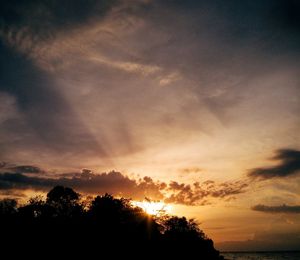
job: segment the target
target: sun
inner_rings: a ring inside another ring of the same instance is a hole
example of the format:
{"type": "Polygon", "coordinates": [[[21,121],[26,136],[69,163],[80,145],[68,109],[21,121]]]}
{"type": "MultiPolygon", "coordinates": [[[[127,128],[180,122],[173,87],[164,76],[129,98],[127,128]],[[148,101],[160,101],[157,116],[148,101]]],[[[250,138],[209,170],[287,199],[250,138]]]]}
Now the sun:
{"type": "Polygon", "coordinates": [[[171,205],[162,202],[158,202],[147,200],[143,200],[145,201],[136,201],[132,202],[133,204],[134,205],[139,207],[143,209],[147,214],[152,215],[156,215],[154,216],[161,215],[172,212],[171,211],[171,205]]]}

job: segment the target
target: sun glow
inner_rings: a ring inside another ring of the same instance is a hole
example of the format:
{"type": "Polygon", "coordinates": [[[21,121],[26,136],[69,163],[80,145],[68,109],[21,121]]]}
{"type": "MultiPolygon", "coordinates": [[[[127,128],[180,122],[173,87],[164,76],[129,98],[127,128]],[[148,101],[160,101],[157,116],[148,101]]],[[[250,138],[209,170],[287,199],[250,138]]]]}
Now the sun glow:
{"type": "Polygon", "coordinates": [[[142,208],[147,214],[152,215],[161,215],[170,213],[172,208],[171,205],[163,203],[164,202],[158,202],[147,200],[143,200],[145,201],[136,201],[132,202],[134,206],[136,206],[142,208]]]}

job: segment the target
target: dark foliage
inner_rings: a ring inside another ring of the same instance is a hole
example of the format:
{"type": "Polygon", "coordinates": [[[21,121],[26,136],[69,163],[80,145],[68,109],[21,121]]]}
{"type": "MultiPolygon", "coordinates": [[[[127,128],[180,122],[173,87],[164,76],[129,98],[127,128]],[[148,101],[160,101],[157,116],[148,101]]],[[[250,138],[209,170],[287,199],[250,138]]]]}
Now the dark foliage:
{"type": "Polygon", "coordinates": [[[18,206],[16,201],[8,199],[0,201],[1,254],[8,254],[12,257],[18,254],[25,256],[47,257],[52,256],[56,257],[61,256],[73,257],[83,255],[88,259],[92,257],[100,259],[113,259],[119,255],[124,259],[162,259],[178,258],[189,259],[223,259],[214,248],[212,240],[208,239],[193,220],[172,216],[157,217],[146,214],[141,208],[132,206],[129,200],[123,198],[119,199],[107,194],[95,197],[92,201],[82,201],[79,194],[69,188],[57,186],[48,193],[46,201],[39,197],[32,198],[26,205],[18,206]]]}

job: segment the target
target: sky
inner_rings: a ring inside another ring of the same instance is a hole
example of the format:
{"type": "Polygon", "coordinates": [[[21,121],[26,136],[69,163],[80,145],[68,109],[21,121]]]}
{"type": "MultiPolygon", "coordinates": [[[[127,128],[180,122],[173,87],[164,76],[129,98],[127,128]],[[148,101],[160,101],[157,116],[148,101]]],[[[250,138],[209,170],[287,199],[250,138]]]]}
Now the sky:
{"type": "Polygon", "coordinates": [[[138,200],[146,198],[172,204],[172,213],[195,218],[206,234],[214,240],[218,250],[250,250],[299,249],[300,245],[300,69],[300,2],[296,0],[230,0],[226,1],[210,0],[78,0],[74,1],[62,0],[41,1],[2,0],[0,4],[0,196],[24,199],[47,191],[55,185],[69,186],[84,194],[100,194],[105,192],[138,200]]]}

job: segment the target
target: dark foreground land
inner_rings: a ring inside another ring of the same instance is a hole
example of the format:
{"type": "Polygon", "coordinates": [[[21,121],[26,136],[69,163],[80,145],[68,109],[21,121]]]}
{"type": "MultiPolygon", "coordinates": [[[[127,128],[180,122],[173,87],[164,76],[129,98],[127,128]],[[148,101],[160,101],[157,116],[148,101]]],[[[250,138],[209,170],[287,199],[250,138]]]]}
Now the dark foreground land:
{"type": "Polygon", "coordinates": [[[85,256],[84,259],[114,259],[118,256],[122,259],[203,259],[212,260],[223,259],[213,245],[213,241],[205,236],[193,220],[165,215],[160,217],[150,216],[140,208],[132,206],[128,199],[118,199],[106,194],[102,196],[98,196],[88,201],[82,201],[79,194],[68,188],[57,186],[48,193],[46,201],[38,197],[32,199],[25,205],[18,206],[15,200],[7,199],[0,201],[0,226],[1,232],[0,257],[6,255],[5,259],[11,259],[15,256],[33,256],[45,259],[52,255],[59,259],[63,256],[67,259],[78,256],[85,256]]]}

